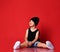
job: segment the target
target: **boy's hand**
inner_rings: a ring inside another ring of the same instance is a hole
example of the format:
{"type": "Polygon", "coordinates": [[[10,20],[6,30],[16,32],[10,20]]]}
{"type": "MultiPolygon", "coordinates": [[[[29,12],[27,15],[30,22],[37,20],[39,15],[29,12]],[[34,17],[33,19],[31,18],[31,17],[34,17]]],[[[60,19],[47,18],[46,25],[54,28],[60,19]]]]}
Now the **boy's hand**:
{"type": "Polygon", "coordinates": [[[29,42],[28,45],[31,46],[32,44],[32,42],[29,42]]]}

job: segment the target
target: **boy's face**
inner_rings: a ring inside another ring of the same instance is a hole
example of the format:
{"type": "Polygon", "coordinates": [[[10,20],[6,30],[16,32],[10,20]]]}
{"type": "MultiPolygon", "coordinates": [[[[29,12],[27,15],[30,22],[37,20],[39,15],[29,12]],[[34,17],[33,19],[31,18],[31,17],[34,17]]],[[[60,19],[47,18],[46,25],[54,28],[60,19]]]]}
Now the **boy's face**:
{"type": "Polygon", "coordinates": [[[30,27],[35,26],[34,22],[31,20],[30,19],[29,24],[30,27]]]}

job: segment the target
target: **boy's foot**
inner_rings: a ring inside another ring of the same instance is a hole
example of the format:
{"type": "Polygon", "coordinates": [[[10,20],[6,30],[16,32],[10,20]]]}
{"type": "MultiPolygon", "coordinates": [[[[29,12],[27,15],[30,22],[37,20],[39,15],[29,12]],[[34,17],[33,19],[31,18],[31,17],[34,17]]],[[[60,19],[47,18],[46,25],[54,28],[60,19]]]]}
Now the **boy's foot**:
{"type": "Polygon", "coordinates": [[[16,42],[13,47],[13,49],[17,49],[20,48],[20,41],[16,41],[16,42]]]}
{"type": "Polygon", "coordinates": [[[54,49],[54,48],[53,44],[49,41],[46,41],[47,48],[50,49],[54,49]]]}

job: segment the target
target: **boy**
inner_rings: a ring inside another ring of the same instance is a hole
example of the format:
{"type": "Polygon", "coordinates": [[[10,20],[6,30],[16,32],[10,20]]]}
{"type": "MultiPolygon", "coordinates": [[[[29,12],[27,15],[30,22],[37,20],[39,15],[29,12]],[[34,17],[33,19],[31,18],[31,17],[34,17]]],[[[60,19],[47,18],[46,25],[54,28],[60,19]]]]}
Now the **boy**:
{"type": "Polygon", "coordinates": [[[39,30],[35,27],[37,26],[39,22],[39,18],[37,17],[33,17],[30,19],[29,26],[31,27],[26,30],[25,41],[22,43],[19,42],[21,41],[17,41],[14,46],[13,49],[17,49],[21,47],[21,48],[24,47],[39,47],[51,49],[54,49],[54,47],[50,41],[46,41],[46,44],[41,42],[40,43],[39,34],[40,33],[39,30]]]}

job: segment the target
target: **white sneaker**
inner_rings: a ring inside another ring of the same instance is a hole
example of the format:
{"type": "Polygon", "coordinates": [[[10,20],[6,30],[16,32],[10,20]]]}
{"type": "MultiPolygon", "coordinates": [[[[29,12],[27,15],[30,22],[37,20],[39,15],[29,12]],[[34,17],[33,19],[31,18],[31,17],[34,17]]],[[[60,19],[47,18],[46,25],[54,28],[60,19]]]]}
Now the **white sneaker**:
{"type": "Polygon", "coordinates": [[[16,41],[13,47],[13,49],[17,49],[20,48],[20,41],[16,41]]]}
{"type": "Polygon", "coordinates": [[[54,48],[53,44],[49,41],[46,41],[47,48],[50,49],[54,49],[54,48]]]}

